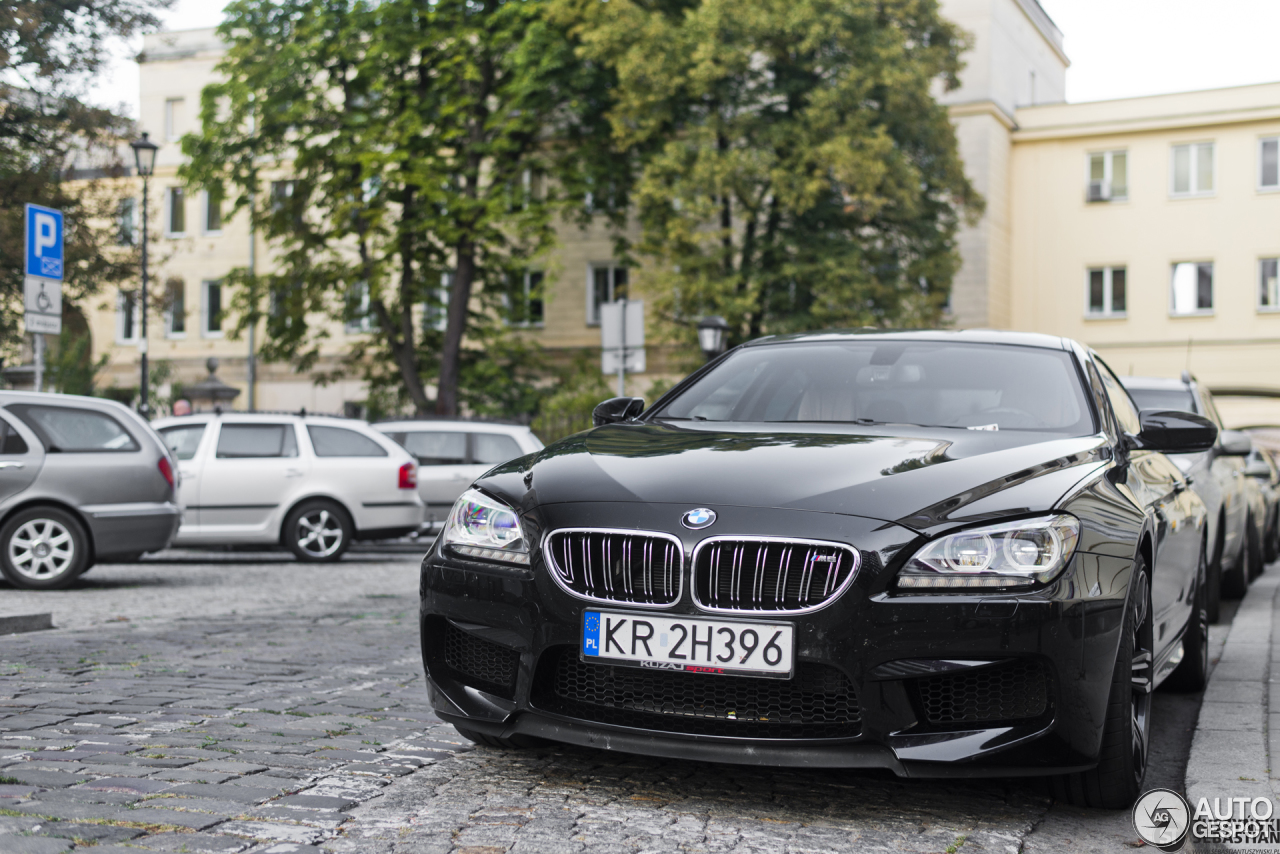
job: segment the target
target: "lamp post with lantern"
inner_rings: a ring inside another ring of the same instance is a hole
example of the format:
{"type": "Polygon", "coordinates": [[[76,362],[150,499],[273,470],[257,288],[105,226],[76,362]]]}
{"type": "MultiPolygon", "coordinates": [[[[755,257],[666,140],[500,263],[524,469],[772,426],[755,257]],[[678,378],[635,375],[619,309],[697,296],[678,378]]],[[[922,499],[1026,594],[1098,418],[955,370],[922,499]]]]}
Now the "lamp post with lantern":
{"type": "Polygon", "coordinates": [[[148,288],[147,254],[148,250],[148,180],[153,174],[158,146],[149,140],[149,134],[144,132],[140,139],[130,143],[134,152],[136,171],[143,181],[142,206],[140,311],[141,323],[139,339],[139,348],[141,368],[139,410],[144,418],[149,418],[149,392],[147,336],[148,288]]]}
{"type": "Polygon", "coordinates": [[[725,347],[727,334],[730,328],[725,319],[720,316],[708,316],[702,318],[697,325],[697,329],[699,345],[707,361],[709,361],[724,351],[725,347]]]}

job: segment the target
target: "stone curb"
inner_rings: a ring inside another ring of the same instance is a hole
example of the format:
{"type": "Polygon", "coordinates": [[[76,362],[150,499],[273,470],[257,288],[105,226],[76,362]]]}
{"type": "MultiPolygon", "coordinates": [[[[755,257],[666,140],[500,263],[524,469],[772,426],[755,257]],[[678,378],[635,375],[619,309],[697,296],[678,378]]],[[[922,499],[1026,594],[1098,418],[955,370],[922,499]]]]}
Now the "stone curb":
{"type": "Polygon", "coordinates": [[[1185,777],[1186,796],[1194,808],[1200,797],[1273,797],[1280,788],[1280,760],[1280,681],[1280,672],[1273,671],[1274,652],[1273,637],[1275,603],[1280,586],[1280,565],[1255,579],[1232,621],[1221,656],[1211,671],[1195,731],[1185,777]],[[1276,712],[1276,721],[1270,720],[1271,712],[1276,712]]]}
{"type": "Polygon", "coordinates": [[[50,629],[54,628],[51,613],[41,613],[28,615],[0,616],[0,635],[6,635],[50,629]]]}

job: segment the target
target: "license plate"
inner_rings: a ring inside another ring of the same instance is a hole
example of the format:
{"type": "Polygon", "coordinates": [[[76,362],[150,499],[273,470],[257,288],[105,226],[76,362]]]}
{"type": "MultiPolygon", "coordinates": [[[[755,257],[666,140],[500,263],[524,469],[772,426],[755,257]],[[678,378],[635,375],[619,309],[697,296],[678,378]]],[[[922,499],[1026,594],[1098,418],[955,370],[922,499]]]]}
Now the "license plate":
{"type": "Polygon", "coordinates": [[[583,614],[582,658],[650,669],[720,674],[791,678],[794,662],[793,626],[789,624],[619,613],[589,610],[583,614]]]}

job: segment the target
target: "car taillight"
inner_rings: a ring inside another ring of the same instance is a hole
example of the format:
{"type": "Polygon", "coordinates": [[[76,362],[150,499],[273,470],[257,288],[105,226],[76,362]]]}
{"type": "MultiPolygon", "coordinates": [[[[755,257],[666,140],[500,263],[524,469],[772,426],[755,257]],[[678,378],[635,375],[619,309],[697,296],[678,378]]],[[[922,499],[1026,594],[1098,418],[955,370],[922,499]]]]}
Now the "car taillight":
{"type": "Polygon", "coordinates": [[[158,469],[171,488],[175,487],[175,480],[173,470],[168,458],[162,455],[158,462],[158,469]]]}
{"type": "Polygon", "coordinates": [[[399,480],[398,485],[400,489],[417,489],[417,467],[415,463],[411,462],[405,462],[399,469],[399,480]]]}

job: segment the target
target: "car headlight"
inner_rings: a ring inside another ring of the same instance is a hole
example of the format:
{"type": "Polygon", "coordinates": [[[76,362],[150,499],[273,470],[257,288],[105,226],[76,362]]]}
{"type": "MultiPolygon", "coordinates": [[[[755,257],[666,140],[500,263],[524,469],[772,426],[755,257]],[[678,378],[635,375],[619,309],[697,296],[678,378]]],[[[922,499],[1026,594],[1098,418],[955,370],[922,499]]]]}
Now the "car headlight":
{"type": "Polygon", "coordinates": [[[456,502],[445,525],[442,544],[461,555],[486,560],[530,566],[530,557],[517,514],[511,507],[474,489],[468,489],[456,502]]]}
{"type": "Polygon", "coordinates": [[[897,587],[912,589],[946,589],[1027,587],[1050,581],[1062,571],[1070,560],[1079,541],[1080,523],[1075,517],[1063,513],[1036,519],[1025,519],[958,531],[928,543],[913,556],[899,574],[897,587]]]}

